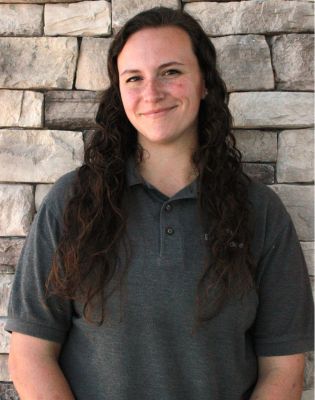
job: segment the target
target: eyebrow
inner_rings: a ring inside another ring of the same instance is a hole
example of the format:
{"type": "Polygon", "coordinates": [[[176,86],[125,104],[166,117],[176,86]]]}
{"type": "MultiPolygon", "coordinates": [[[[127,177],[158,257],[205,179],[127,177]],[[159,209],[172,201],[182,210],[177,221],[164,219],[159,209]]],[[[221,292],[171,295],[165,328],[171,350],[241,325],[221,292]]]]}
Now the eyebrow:
{"type": "MultiPolygon", "coordinates": [[[[178,62],[174,61],[170,61],[172,62],[169,62],[162,64],[157,68],[160,69],[166,68],[170,66],[174,66],[179,65],[177,66],[182,66],[185,64],[178,62]]],[[[134,69],[126,69],[119,75],[121,76],[126,74],[130,74],[142,72],[140,70],[134,69]]]]}

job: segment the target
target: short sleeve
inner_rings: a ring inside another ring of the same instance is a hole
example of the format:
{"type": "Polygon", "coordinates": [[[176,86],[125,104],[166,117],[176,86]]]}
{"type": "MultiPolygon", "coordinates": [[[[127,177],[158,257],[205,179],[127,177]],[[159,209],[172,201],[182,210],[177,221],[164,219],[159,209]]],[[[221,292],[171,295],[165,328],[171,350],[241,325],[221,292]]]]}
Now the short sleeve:
{"type": "Polygon", "coordinates": [[[17,267],[9,301],[8,313],[8,317],[5,328],[9,333],[13,331],[36,337],[61,343],[63,342],[71,326],[72,312],[72,303],[52,295],[47,295],[45,284],[51,268],[52,259],[61,233],[60,220],[54,211],[56,200],[54,197],[59,190],[54,188],[45,200],[34,220],[22,251],[17,267]]]}
{"type": "Polygon", "coordinates": [[[259,304],[255,324],[253,330],[257,355],[264,356],[286,355],[300,353],[311,350],[313,346],[313,307],[314,309],[310,283],[304,258],[294,226],[288,214],[284,210],[285,223],[278,229],[278,233],[269,247],[259,261],[257,281],[259,304]]]}

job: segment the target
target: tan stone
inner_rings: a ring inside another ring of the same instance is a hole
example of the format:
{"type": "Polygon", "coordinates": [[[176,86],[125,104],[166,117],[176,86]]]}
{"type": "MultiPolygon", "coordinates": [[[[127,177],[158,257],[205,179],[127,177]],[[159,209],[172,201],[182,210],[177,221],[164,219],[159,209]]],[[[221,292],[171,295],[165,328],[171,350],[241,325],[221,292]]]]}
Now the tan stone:
{"type": "Polygon", "coordinates": [[[83,154],[83,140],[81,132],[38,130],[27,130],[21,131],[0,129],[0,180],[12,182],[53,182],[66,172],[76,168],[82,164],[83,154]]]}
{"type": "Polygon", "coordinates": [[[69,4],[47,4],[45,7],[45,28],[44,26],[45,35],[85,36],[102,35],[110,35],[111,31],[111,5],[109,2],[101,0],[102,1],[83,1],[79,3],[69,4]]]}
{"type": "Polygon", "coordinates": [[[230,92],[242,90],[266,90],[274,88],[274,79],[269,48],[263,35],[237,35],[235,36],[228,36],[211,39],[214,45],[217,53],[218,67],[220,73],[227,86],[227,90],[230,92]]]}
{"type": "Polygon", "coordinates": [[[101,92],[80,91],[51,91],[45,94],[45,126],[49,128],[68,129],[80,129],[94,127],[96,126],[95,119],[99,104],[101,92]]]}
{"type": "Polygon", "coordinates": [[[283,35],[275,36],[271,39],[273,64],[276,75],[277,88],[283,90],[308,90],[312,91],[314,87],[314,35],[308,34],[290,34],[288,35],[283,35]]]}
{"type": "Polygon", "coordinates": [[[111,41],[110,39],[96,38],[83,38],[81,45],[78,63],[76,81],[76,89],[93,90],[103,90],[108,86],[109,82],[107,74],[107,57],[108,51],[111,41]]]}
{"type": "Polygon", "coordinates": [[[278,185],[269,186],[279,195],[288,211],[291,216],[300,240],[303,241],[314,241],[314,187],[311,186],[276,184],[278,185]]]}
{"type": "Polygon", "coordinates": [[[1,320],[0,321],[0,353],[8,353],[9,351],[10,334],[4,330],[5,320],[3,319],[1,320]]]}
{"type": "Polygon", "coordinates": [[[262,161],[267,162],[275,162],[277,159],[277,134],[273,132],[254,130],[235,130],[234,135],[236,139],[237,147],[241,152],[243,161],[252,162],[262,161]]]}
{"type": "Polygon", "coordinates": [[[32,187],[29,185],[14,185],[0,184],[0,236],[26,236],[29,230],[32,221],[34,210],[34,201],[32,187]]]}
{"type": "Polygon", "coordinates": [[[248,1],[228,2],[224,3],[220,2],[200,2],[185,4],[184,10],[200,21],[202,26],[208,35],[217,36],[235,34],[264,33],[301,32],[313,31],[313,18],[314,12],[313,4],[304,2],[277,0],[266,0],[264,1],[248,1]]]}
{"type": "Polygon", "coordinates": [[[10,381],[11,379],[8,368],[8,355],[4,354],[0,354],[0,380],[3,381],[10,381]]]}
{"type": "Polygon", "coordinates": [[[273,166],[268,164],[245,163],[243,163],[243,164],[243,169],[246,174],[254,180],[265,184],[270,184],[274,183],[274,174],[275,174],[273,166]]]}
{"type": "Polygon", "coordinates": [[[25,5],[5,4],[0,6],[0,35],[5,36],[38,36],[42,34],[43,27],[42,18],[43,10],[43,6],[37,5],[25,5]]]}
{"type": "Polygon", "coordinates": [[[313,130],[309,129],[303,129],[299,130],[293,130],[283,131],[279,134],[278,147],[277,178],[277,182],[312,182],[314,179],[314,139],[313,130]]]}
{"type": "Polygon", "coordinates": [[[36,185],[35,196],[35,207],[36,211],[38,211],[42,202],[44,198],[48,193],[52,187],[54,185],[50,184],[38,184],[40,185],[36,185]]]}
{"type": "Polygon", "coordinates": [[[35,3],[39,4],[52,3],[72,3],[81,1],[83,0],[0,0],[0,3],[6,3],[10,4],[15,3],[24,3],[28,4],[35,3]]]}
{"type": "Polygon", "coordinates": [[[42,127],[43,111],[43,103],[44,97],[42,93],[29,91],[7,90],[0,90],[0,108],[2,111],[0,114],[0,126],[5,127],[42,127]]]}
{"type": "Polygon", "coordinates": [[[9,38],[0,38],[0,63],[1,67],[0,82],[0,87],[5,88],[51,88],[72,89],[78,51],[77,38],[49,38],[45,37],[29,38],[9,38]]]}
{"type": "Polygon", "coordinates": [[[141,12],[157,6],[162,6],[177,9],[181,9],[181,4],[180,0],[145,0],[147,1],[139,0],[112,0],[112,27],[114,32],[117,32],[125,23],[129,19],[135,15],[141,12]]]}
{"type": "Polygon", "coordinates": [[[14,275],[12,274],[1,274],[0,277],[0,317],[4,317],[7,316],[7,311],[10,293],[14,277],[14,275]]]}
{"type": "Polygon", "coordinates": [[[315,243],[313,242],[301,242],[301,245],[304,255],[308,269],[308,271],[309,275],[314,276],[314,259],[315,243]]]}
{"type": "Polygon", "coordinates": [[[13,273],[16,265],[24,243],[24,239],[0,238],[0,272],[4,273],[7,272],[13,273]]]}
{"type": "Polygon", "coordinates": [[[301,128],[313,126],[313,116],[314,102],[312,93],[284,92],[250,92],[246,93],[230,93],[229,107],[233,116],[235,128],[266,128],[270,127],[289,128],[301,128]]]}

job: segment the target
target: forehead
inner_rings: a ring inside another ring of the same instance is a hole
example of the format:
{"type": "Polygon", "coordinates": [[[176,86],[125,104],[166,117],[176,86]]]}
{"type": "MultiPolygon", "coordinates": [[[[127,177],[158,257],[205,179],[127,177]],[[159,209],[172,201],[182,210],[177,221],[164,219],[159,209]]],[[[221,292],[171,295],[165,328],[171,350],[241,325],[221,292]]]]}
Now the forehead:
{"type": "Polygon", "coordinates": [[[118,57],[118,69],[122,68],[125,64],[137,67],[137,64],[149,64],[151,63],[156,64],[157,62],[161,64],[169,62],[171,60],[186,63],[197,63],[196,57],[193,51],[192,43],[190,37],[183,29],[172,26],[164,26],[166,27],[150,28],[145,28],[135,33],[129,37],[118,57]]]}

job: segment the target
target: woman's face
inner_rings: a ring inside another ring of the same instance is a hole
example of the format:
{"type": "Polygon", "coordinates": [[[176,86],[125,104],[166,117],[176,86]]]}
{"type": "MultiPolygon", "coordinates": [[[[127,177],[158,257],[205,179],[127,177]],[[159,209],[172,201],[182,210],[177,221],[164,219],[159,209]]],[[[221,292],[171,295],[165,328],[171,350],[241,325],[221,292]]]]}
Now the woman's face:
{"type": "Polygon", "coordinates": [[[198,114],[201,100],[204,94],[204,83],[197,59],[193,51],[189,35],[182,29],[170,26],[171,27],[149,28],[141,30],[130,36],[118,57],[119,83],[122,101],[127,117],[138,132],[138,142],[145,148],[149,148],[153,144],[167,144],[196,145],[197,139],[198,114]]]}

